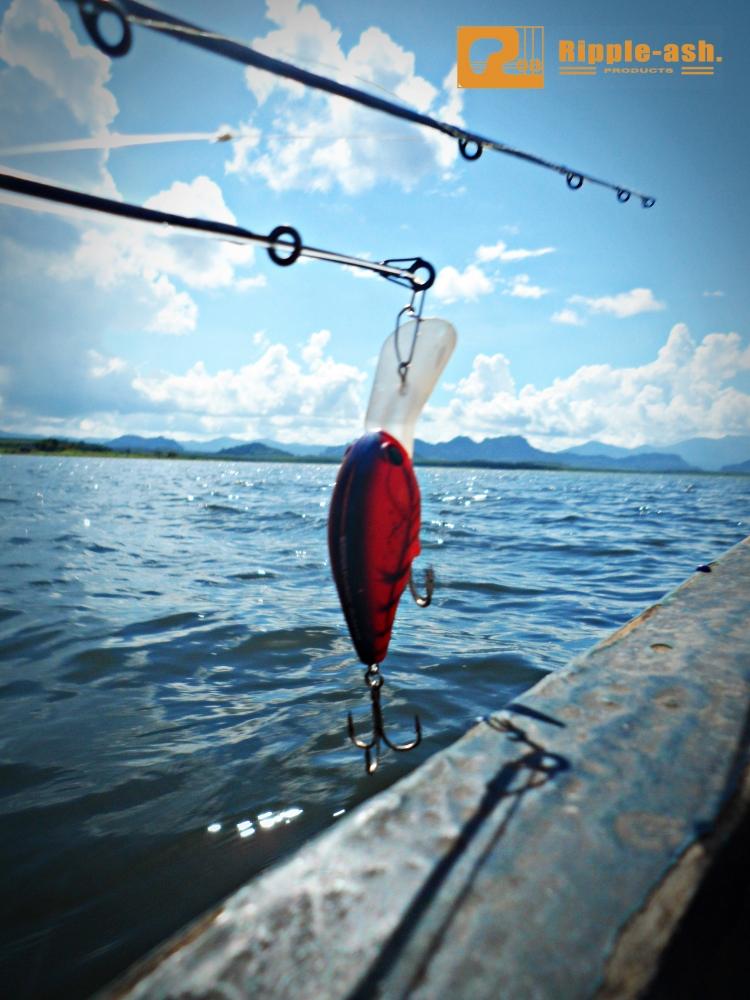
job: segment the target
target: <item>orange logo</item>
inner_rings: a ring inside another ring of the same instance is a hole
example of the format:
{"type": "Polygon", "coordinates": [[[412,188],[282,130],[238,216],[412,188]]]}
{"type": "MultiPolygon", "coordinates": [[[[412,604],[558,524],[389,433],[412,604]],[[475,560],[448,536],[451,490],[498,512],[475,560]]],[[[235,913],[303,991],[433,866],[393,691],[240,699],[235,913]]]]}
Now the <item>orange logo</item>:
{"type": "Polygon", "coordinates": [[[542,88],[544,84],[544,29],[540,26],[463,26],[458,28],[457,45],[457,82],[459,87],[470,88],[542,88]]]}

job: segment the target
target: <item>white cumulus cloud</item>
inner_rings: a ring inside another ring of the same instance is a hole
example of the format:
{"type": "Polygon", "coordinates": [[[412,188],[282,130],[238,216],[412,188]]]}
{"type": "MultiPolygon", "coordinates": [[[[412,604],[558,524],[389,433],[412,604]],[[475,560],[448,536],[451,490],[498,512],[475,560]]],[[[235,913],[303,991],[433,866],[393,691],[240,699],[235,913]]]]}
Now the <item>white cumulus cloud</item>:
{"type": "Polygon", "coordinates": [[[515,392],[515,383],[511,374],[510,363],[507,357],[500,353],[490,356],[480,353],[475,357],[471,372],[465,377],[460,380],[455,389],[456,396],[465,400],[480,401],[488,402],[495,399],[499,396],[512,396],[515,392]]]}
{"type": "MultiPolygon", "coordinates": [[[[236,145],[226,169],[241,175],[260,177],[275,191],[297,188],[325,192],[337,186],[349,194],[364,191],[381,182],[394,182],[408,191],[430,172],[446,173],[457,159],[457,142],[432,130],[419,128],[333,95],[309,90],[297,83],[249,67],[245,72],[246,83],[259,105],[268,105],[274,111],[274,131],[261,138],[252,122],[247,123],[247,139],[236,145]]],[[[365,90],[400,100],[419,110],[456,123],[461,123],[462,96],[455,82],[455,71],[448,71],[439,88],[416,72],[416,57],[377,26],[368,27],[348,51],[341,44],[342,32],[327,20],[313,4],[292,0],[267,0],[267,16],[277,27],[251,43],[257,50],[365,90]]]]}
{"type": "Polygon", "coordinates": [[[585,306],[591,313],[603,313],[612,315],[618,318],[627,318],[641,313],[665,309],[665,303],[655,299],[651,289],[645,288],[635,288],[631,290],[614,295],[592,298],[580,295],[573,295],[567,300],[572,304],[579,304],[585,306]]]}
{"type": "Polygon", "coordinates": [[[429,423],[424,432],[432,440],[450,438],[459,430],[477,437],[513,433],[524,434],[541,442],[601,439],[625,446],[676,440],[696,435],[715,436],[750,433],[750,396],[732,384],[737,375],[750,370],[750,349],[736,332],[708,334],[698,343],[684,324],[675,324],[655,359],[639,366],[616,368],[606,364],[583,366],[565,378],[558,378],[545,388],[528,384],[516,390],[507,358],[501,354],[476,356],[471,372],[458,382],[452,399],[443,407],[430,407],[426,413],[429,423]]]}
{"type": "Polygon", "coordinates": [[[236,290],[241,291],[246,291],[259,288],[266,287],[267,283],[267,279],[265,274],[260,274],[238,279],[235,283],[236,290]]]}
{"type": "MultiPolygon", "coordinates": [[[[4,12],[0,29],[0,93],[0,144],[10,147],[38,142],[41,138],[73,132],[99,136],[105,134],[118,113],[118,104],[109,87],[111,61],[93,45],[79,42],[64,6],[51,0],[13,0],[4,12]]],[[[47,157],[44,171],[56,180],[114,198],[119,197],[115,183],[107,168],[108,150],[97,150],[72,157],[47,157]]]]}
{"type": "Polygon", "coordinates": [[[110,60],[93,45],[79,43],[72,29],[68,16],[55,0],[13,0],[3,18],[0,36],[0,57],[10,66],[23,68],[45,85],[61,100],[68,105],[79,122],[94,131],[104,131],[119,111],[116,100],[106,86],[110,76],[110,60]]]}
{"type": "MultiPolygon", "coordinates": [[[[265,275],[245,275],[243,271],[255,261],[253,247],[206,238],[166,232],[136,223],[98,221],[81,232],[78,242],[72,252],[54,260],[48,268],[52,276],[63,281],[87,279],[106,291],[130,282],[135,299],[150,301],[156,311],[146,325],[155,332],[178,334],[197,328],[198,307],[187,290],[177,288],[176,282],[196,291],[228,287],[243,291],[265,285],[265,275]]],[[[146,200],[146,206],[182,215],[206,217],[231,224],[236,220],[225,202],[219,185],[206,176],[199,176],[190,182],[176,181],[167,189],[146,200]]]]}
{"type": "Polygon", "coordinates": [[[555,252],[555,247],[544,247],[536,249],[509,248],[505,242],[500,241],[493,245],[480,245],[476,252],[477,259],[481,262],[486,262],[497,260],[504,262],[511,262],[524,259],[542,256],[555,252]]]}
{"type": "Polygon", "coordinates": [[[457,300],[470,301],[476,300],[479,296],[491,293],[494,287],[492,280],[475,264],[469,264],[462,272],[451,265],[442,268],[438,273],[431,293],[442,302],[449,303],[457,300]]]}
{"type": "Polygon", "coordinates": [[[551,321],[556,323],[568,325],[582,325],[582,321],[579,315],[572,309],[564,308],[554,313],[551,317],[551,321]]]}
{"type": "Polygon", "coordinates": [[[263,352],[257,360],[239,368],[211,371],[204,361],[199,361],[183,374],[168,373],[156,376],[135,376],[132,385],[148,406],[155,406],[164,412],[214,420],[214,426],[232,428],[237,421],[252,421],[259,432],[273,435],[279,427],[294,425],[303,440],[314,428],[327,437],[338,428],[343,436],[363,419],[362,387],[367,375],[354,366],[336,361],[326,350],[330,337],[330,331],[322,330],[312,334],[301,350],[302,363],[295,359],[284,344],[268,342],[261,333],[253,339],[263,352]]]}
{"type": "Polygon", "coordinates": [[[195,303],[186,291],[178,291],[163,273],[150,283],[157,302],[163,303],[147,328],[153,331],[171,334],[183,334],[196,328],[198,310],[195,303]]]}
{"type": "Polygon", "coordinates": [[[88,354],[89,365],[88,374],[93,378],[103,378],[114,373],[125,371],[128,368],[126,362],[121,358],[114,356],[107,357],[93,349],[89,349],[88,354]]]}
{"type": "Polygon", "coordinates": [[[549,290],[540,286],[531,284],[530,276],[526,274],[520,274],[509,280],[509,286],[504,293],[518,298],[537,299],[547,294],[549,290]]]}

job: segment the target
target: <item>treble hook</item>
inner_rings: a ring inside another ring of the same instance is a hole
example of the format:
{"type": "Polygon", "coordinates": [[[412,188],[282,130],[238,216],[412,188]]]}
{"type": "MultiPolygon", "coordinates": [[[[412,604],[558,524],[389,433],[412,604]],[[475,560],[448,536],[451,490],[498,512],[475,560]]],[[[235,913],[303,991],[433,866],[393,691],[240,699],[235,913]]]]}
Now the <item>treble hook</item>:
{"type": "Polygon", "coordinates": [[[384,723],[380,701],[380,690],[384,682],[378,664],[371,664],[364,673],[365,682],[369,687],[371,699],[373,733],[369,742],[357,738],[351,711],[348,715],[348,732],[350,740],[358,747],[365,751],[365,767],[368,774],[374,773],[378,766],[381,740],[388,747],[394,751],[403,752],[411,750],[419,745],[422,736],[420,718],[415,714],[415,726],[416,738],[404,744],[395,744],[387,736],[384,729],[384,723]]]}
{"type": "Polygon", "coordinates": [[[421,596],[418,592],[413,579],[413,570],[410,569],[409,579],[408,583],[411,594],[416,604],[421,608],[425,608],[430,606],[434,590],[435,578],[434,568],[428,567],[425,571],[424,581],[425,591],[425,596],[421,596]]]}

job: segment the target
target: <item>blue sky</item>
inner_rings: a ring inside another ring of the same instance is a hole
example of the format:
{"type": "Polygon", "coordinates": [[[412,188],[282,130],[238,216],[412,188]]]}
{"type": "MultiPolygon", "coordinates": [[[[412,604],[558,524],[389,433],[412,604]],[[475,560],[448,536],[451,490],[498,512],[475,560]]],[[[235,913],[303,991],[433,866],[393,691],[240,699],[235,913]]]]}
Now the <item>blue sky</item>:
{"type": "MultiPolygon", "coordinates": [[[[90,191],[240,224],[261,233],[291,223],[309,244],[372,258],[424,256],[439,270],[424,312],[449,319],[458,330],[459,344],[417,432],[428,440],[517,433],[550,450],[593,438],[621,445],[666,444],[695,435],[750,433],[750,343],[748,327],[747,234],[748,87],[742,47],[749,21],[741,3],[650,4],[438,2],[429,10],[388,0],[374,6],[337,0],[200,3],[163,0],[164,9],[356,86],[384,88],[427,113],[657,197],[650,211],[590,185],[571,193],[560,176],[488,151],[474,163],[458,159],[455,144],[434,134],[242,67],[135,27],[132,52],[113,62],[91,46],[72,4],[41,0],[0,3],[0,164],[90,191]],[[455,83],[456,27],[497,23],[545,25],[547,79],[542,90],[459,90],[455,83]],[[712,41],[723,58],[713,75],[559,77],[556,42],[581,36],[591,41],[712,41]],[[165,142],[112,149],[15,155],[6,151],[29,144],[118,135],[214,134],[224,126],[237,137],[234,142],[165,142]]],[[[385,281],[314,261],[277,269],[262,250],[187,237],[167,238],[144,226],[39,212],[4,196],[0,209],[0,428],[101,438],[124,433],[339,443],[360,433],[375,358],[408,294],[385,281]]]]}

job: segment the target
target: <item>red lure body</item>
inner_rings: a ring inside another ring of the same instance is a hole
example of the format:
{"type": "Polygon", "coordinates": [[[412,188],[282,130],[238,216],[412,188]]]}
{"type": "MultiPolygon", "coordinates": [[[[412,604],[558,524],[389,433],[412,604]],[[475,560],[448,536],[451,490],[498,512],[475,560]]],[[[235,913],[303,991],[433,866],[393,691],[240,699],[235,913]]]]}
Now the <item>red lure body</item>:
{"type": "Polygon", "coordinates": [[[384,430],[364,435],[347,450],[338,474],[329,512],[328,537],[331,566],[342,607],[357,654],[365,665],[380,663],[386,656],[398,603],[409,579],[411,564],[420,551],[420,494],[411,459],[401,444],[384,430]]]}

